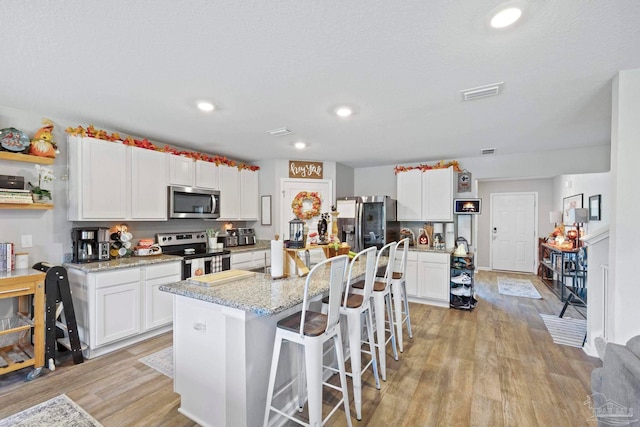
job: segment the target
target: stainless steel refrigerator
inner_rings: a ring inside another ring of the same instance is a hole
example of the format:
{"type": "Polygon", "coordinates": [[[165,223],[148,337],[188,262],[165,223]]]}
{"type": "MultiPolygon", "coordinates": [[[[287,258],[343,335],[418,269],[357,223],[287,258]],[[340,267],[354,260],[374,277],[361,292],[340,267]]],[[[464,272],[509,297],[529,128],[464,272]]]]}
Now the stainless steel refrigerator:
{"type": "Polygon", "coordinates": [[[347,242],[350,246],[352,251],[358,252],[374,245],[379,249],[390,242],[395,241],[399,238],[399,223],[396,219],[396,201],[388,196],[362,196],[358,197],[337,198],[338,224],[338,236],[342,242],[347,242]]]}

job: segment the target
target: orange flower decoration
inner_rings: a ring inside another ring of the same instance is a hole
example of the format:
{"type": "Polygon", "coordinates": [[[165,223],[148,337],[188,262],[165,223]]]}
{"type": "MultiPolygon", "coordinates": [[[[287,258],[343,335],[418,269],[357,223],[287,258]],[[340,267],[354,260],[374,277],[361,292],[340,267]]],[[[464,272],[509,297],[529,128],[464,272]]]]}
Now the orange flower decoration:
{"type": "Polygon", "coordinates": [[[321,204],[322,204],[321,199],[318,192],[311,192],[303,191],[299,192],[293,200],[291,205],[294,215],[301,220],[308,220],[320,214],[321,204]],[[311,209],[307,210],[304,210],[304,201],[311,201],[312,205],[311,209]]]}

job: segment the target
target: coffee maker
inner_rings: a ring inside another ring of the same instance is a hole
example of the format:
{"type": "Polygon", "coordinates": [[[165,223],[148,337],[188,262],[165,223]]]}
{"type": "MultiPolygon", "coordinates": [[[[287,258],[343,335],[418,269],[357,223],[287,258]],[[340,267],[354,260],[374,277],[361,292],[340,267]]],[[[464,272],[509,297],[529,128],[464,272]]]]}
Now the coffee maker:
{"type": "Polygon", "coordinates": [[[93,262],[98,261],[109,260],[109,228],[72,228],[72,243],[73,247],[72,256],[72,262],[77,263],[93,262]]]}

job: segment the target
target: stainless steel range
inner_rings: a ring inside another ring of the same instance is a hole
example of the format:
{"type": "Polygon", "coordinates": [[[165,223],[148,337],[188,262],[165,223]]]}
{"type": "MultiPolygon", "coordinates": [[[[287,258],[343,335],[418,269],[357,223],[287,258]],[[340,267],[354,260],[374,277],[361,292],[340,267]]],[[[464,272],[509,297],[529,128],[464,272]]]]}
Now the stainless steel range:
{"type": "Polygon", "coordinates": [[[194,232],[170,233],[161,233],[156,235],[157,241],[164,254],[183,256],[182,271],[182,280],[192,277],[230,269],[230,251],[226,250],[219,251],[207,248],[207,237],[205,231],[198,231],[194,232]]]}

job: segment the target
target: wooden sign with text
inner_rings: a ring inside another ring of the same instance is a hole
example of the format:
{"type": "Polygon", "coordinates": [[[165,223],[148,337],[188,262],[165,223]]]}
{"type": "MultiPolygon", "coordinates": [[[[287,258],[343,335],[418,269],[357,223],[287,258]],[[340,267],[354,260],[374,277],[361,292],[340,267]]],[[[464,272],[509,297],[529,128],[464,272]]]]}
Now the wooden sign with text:
{"type": "Polygon", "coordinates": [[[289,178],[317,179],[323,179],[323,162],[301,161],[289,161],[289,178]]]}

